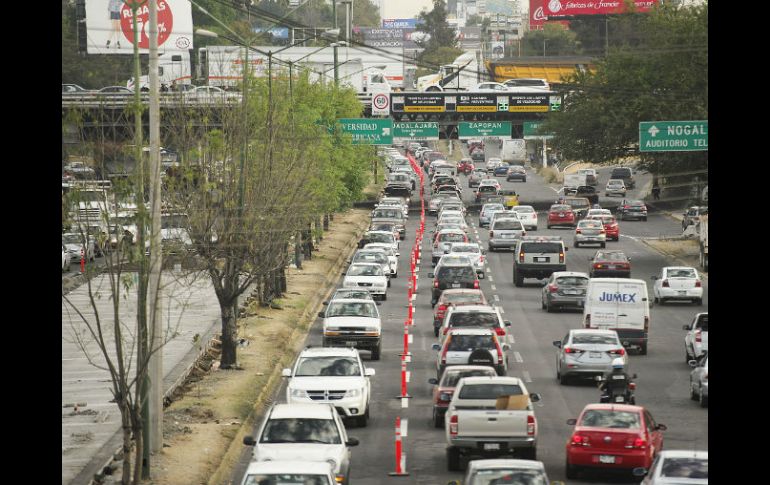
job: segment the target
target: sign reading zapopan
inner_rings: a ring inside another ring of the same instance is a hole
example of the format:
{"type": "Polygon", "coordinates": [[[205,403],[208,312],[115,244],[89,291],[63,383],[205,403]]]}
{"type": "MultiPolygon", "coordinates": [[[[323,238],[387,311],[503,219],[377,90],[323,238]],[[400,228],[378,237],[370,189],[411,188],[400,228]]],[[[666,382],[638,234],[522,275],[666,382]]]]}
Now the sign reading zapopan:
{"type": "MultiPolygon", "coordinates": [[[[591,0],[583,1],[561,0],[547,0],[545,6],[544,13],[547,18],[575,15],[610,14],[624,13],[626,10],[625,4],[623,0],[591,0]]],[[[655,4],[659,3],[658,0],[634,0],[634,4],[636,12],[648,12],[655,4]]]]}

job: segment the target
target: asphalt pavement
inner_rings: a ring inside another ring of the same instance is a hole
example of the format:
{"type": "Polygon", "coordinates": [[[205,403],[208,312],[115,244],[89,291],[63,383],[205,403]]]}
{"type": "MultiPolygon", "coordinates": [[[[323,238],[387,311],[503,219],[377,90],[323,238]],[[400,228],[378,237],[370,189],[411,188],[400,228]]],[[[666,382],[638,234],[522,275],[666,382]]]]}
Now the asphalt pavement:
{"type": "MultiPolygon", "coordinates": [[[[407,239],[401,242],[398,278],[392,281],[387,300],[379,307],[383,325],[383,348],[381,361],[368,361],[368,352],[362,352],[366,366],[377,369],[372,381],[371,417],[368,427],[359,429],[349,424],[348,435],[359,438],[360,445],[352,449],[351,484],[372,485],[390,482],[443,484],[450,480],[462,480],[463,473],[447,471],[444,430],[432,427],[432,387],[427,380],[436,376],[436,353],[430,346],[437,341],[433,334],[429,274],[431,270],[429,234],[435,223],[435,217],[426,216],[417,294],[414,309],[414,325],[409,329],[412,335],[408,408],[402,408],[402,400],[395,397],[400,394],[400,354],[403,349],[403,332],[407,311],[407,284],[409,272],[409,255],[419,223],[419,214],[412,212],[407,225],[407,239]],[[404,439],[408,477],[396,478],[387,475],[395,469],[394,428],[396,416],[408,419],[407,433],[404,439]]],[[[586,404],[598,402],[599,392],[592,381],[562,386],[555,377],[556,350],[551,341],[562,339],[570,329],[580,328],[582,313],[546,313],[540,306],[542,283],[528,278],[523,288],[514,287],[512,277],[512,252],[489,252],[486,256],[486,278],[479,282],[489,301],[500,308],[505,320],[512,320],[508,375],[524,378],[530,392],[539,392],[543,399],[535,407],[539,430],[537,458],[544,462],[550,479],[578,483],[565,478],[565,446],[573,427],[566,424],[567,419],[576,418],[586,404]]],[[[652,307],[648,355],[631,353],[628,371],[638,374],[636,396],[637,404],[646,406],[657,421],[669,426],[664,435],[664,449],[708,450],[708,411],[689,399],[688,387],[690,368],[685,362],[683,325],[690,322],[696,312],[708,311],[708,282],[704,280],[704,303],[702,308],[683,303],[652,307]]],[[[646,221],[620,221],[621,237],[619,242],[608,242],[607,247],[622,249],[632,259],[632,278],[646,279],[651,295],[652,285],[650,279],[662,266],[673,264],[641,242],[642,238],[681,235],[681,225],[668,216],[652,213],[646,221]]],[[[516,189],[522,204],[553,200],[559,187],[547,185],[529,166],[527,183],[500,181],[503,187],[516,189]]],[[[588,272],[590,258],[598,248],[570,248],[567,254],[568,270],[588,272]]],[[[477,228],[478,214],[468,213],[471,238],[487,248],[488,230],[477,228]]],[[[540,213],[539,235],[560,235],[572,246],[572,229],[545,229],[544,213],[540,213]]],[[[308,345],[322,345],[321,319],[316,319],[307,340],[308,345]]],[[[637,188],[629,193],[629,198],[640,198],[645,193],[648,174],[637,174],[637,188]]],[[[240,483],[249,457],[250,448],[244,447],[244,453],[232,483],[240,483]]],[[[582,483],[620,483],[629,479],[595,477],[581,480],[582,483]]],[[[472,195],[465,177],[461,175],[465,201],[470,202],[472,195]]],[[[276,395],[279,402],[285,402],[285,381],[276,395]]],[[[602,188],[608,176],[607,169],[602,169],[598,180],[602,188]]],[[[487,157],[495,157],[495,150],[489,150],[487,157]]]]}

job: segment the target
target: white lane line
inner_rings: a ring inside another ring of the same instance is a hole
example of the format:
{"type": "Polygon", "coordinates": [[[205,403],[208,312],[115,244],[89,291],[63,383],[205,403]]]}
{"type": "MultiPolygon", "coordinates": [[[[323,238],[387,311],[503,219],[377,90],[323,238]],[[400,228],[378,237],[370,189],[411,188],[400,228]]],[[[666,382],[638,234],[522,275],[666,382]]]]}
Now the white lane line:
{"type": "Polygon", "coordinates": [[[500,306],[499,309],[501,314],[504,314],[505,312],[502,306],[500,306]]]}
{"type": "Polygon", "coordinates": [[[496,285],[492,284],[493,285],[490,285],[492,290],[495,291],[496,291],[496,285]]]}
{"type": "Polygon", "coordinates": [[[495,302],[499,302],[500,300],[498,295],[496,294],[492,296],[494,297],[493,298],[495,302]]]}
{"type": "Polygon", "coordinates": [[[515,351],[517,352],[514,352],[514,357],[517,363],[522,363],[523,361],[523,360],[519,352],[515,351]]]}
{"type": "Polygon", "coordinates": [[[532,382],[531,376],[527,370],[523,370],[522,372],[524,379],[525,382],[530,383],[532,382]]]}
{"type": "Polygon", "coordinates": [[[552,190],[557,193],[559,192],[559,190],[554,188],[555,187],[548,187],[552,190]]]}
{"type": "Polygon", "coordinates": [[[507,338],[508,339],[508,343],[513,344],[515,343],[514,337],[512,332],[509,331],[507,338]]]}
{"type": "Polygon", "coordinates": [[[491,282],[489,283],[494,282],[493,276],[490,274],[487,279],[491,282]]]}

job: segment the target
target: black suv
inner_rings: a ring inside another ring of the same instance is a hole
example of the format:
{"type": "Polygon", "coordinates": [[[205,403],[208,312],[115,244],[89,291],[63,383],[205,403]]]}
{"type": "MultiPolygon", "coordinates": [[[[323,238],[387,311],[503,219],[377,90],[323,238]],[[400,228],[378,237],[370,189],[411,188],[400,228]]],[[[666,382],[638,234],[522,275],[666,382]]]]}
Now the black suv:
{"type": "Polygon", "coordinates": [[[464,288],[479,289],[479,281],[474,266],[470,264],[463,264],[461,265],[441,265],[436,274],[430,272],[428,276],[433,279],[431,304],[433,308],[445,289],[460,288],[464,288]]]}
{"type": "Polygon", "coordinates": [[[629,189],[635,188],[635,182],[632,169],[628,167],[617,167],[612,169],[610,179],[620,179],[624,181],[625,186],[629,189]]]}

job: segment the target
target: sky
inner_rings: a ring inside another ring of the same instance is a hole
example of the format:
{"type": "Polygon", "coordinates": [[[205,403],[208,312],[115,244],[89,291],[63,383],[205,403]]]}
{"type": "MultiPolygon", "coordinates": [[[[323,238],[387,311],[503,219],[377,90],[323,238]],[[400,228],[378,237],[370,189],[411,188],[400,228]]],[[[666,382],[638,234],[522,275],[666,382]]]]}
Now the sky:
{"type": "Polygon", "coordinates": [[[383,9],[381,16],[383,18],[412,18],[417,16],[420,11],[424,8],[428,10],[432,9],[432,0],[382,0],[383,9]]]}

